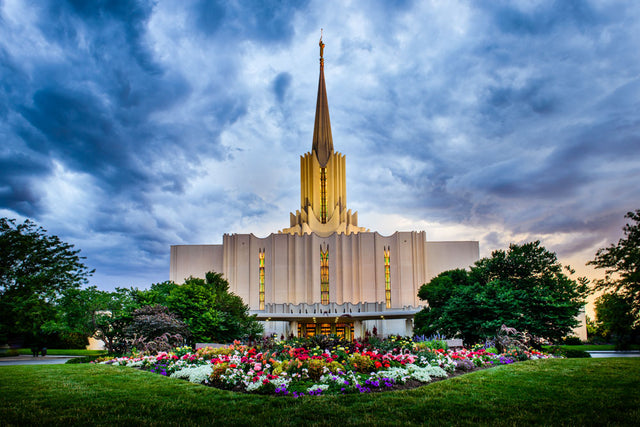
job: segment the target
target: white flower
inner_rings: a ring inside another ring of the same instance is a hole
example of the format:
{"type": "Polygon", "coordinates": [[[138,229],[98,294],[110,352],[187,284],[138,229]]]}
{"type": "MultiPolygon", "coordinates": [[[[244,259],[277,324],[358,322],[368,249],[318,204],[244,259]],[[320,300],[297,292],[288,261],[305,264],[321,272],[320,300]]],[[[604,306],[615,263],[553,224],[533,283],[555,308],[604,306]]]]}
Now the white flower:
{"type": "Polygon", "coordinates": [[[204,383],[208,379],[211,374],[213,369],[211,365],[207,364],[208,365],[204,365],[192,367],[187,367],[177,371],[169,376],[173,378],[188,379],[190,382],[198,384],[204,383]]]}
{"type": "Polygon", "coordinates": [[[312,393],[310,392],[315,392],[316,390],[320,390],[324,391],[328,389],[329,387],[329,385],[325,384],[315,384],[307,389],[307,392],[312,393]]]}

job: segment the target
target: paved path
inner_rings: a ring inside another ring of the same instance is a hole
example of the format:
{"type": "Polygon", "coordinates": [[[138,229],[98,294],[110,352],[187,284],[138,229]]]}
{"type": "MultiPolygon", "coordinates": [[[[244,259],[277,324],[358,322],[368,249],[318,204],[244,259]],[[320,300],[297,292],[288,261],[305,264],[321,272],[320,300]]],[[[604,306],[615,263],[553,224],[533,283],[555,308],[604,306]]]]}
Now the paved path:
{"type": "Polygon", "coordinates": [[[0,366],[21,365],[31,365],[54,364],[64,364],[68,360],[79,356],[60,356],[56,355],[35,357],[27,355],[21,355],[13,357],[0,357],[0,366]]]}
{"type": "Polygon", "coordinates": [[[633,350],[631,351],[588,351],[592,358],[599,358],[620,357],[640,357],[640,351],[633,350]]]}

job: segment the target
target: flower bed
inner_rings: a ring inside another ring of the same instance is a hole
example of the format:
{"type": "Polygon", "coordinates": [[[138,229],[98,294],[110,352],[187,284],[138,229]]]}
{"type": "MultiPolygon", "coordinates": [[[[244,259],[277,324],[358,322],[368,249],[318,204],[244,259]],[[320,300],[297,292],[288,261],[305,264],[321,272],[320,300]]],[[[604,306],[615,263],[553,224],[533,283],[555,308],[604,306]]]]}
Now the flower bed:
{"type": "Polygon", "coordinates": [[[263,350],[259,347],[251,347],[237,343],[223,348],[206,348],[195,351],[188,347],[177,348],[173,352],[111,359],[100,363],[133,367],[171,377],[185,379],[191,382],[234,391],[297,397],[330,394],[363,393],[390,390],[429,383],[434,380],[482,368],[513,363],[517,361],[552,357],[536,351],[512,350],[502,354],[495,354],[482,349],[476,351],[464,350],[455,351],[431,348],[427,345],[406,340],[380,341],[379,345],[351,343],[344,345],[336,345],[329,348],[302,346],[297,342],[282,341],[263,350]]]}

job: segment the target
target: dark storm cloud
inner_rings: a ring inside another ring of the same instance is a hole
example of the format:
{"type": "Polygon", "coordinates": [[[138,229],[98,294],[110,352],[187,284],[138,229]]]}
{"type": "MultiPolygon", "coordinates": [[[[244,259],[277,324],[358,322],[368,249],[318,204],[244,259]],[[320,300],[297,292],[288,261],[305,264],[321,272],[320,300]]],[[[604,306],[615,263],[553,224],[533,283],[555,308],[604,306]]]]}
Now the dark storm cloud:
{"type": "Polygon", "coordinates": [[[530,111],[539,114],[548,114],[553,112],[554,108],[554,94],[550,92],[551,87],[550,82],[540,80],[527,82],[525,86],[516,88],[506,86],[492,87],[488,88],[487,99],[487,106],[500,110],[504,110],[510,108],[525,109],[524,113],[530,111]]]}
{"type": "Polygon", "coordinates": [[[275,78],[273,82],[273,90],[277,100],[279,103],[283,103],[287,92],[291,84],[291,80],[292,78],[290,74],[286,72],[280,72],[275,78]]]}
{"type": "MultiPolygon", "coordinates": [[[[20,136],[34,155],[43,154],[59,160],[66,168],[91,174],[100,184],[116,191],[147,191],[150,186],[159,185],[170,191],[180,191],[183,184],[177,174],[152,167],[156,161],[170,153],[174,159],[180,158],[179,152],[195,148],[213,155],[221,155],[214,138],[205,144],[200,140],[184,140],[182,135],[151,120],[152,115],[173,109],[189,96],[190,89],[184,78],[168,71],[155,61],[145,38],[146,25],[152,11],[151,2],[105,2],[90,5],[85,2],[53,2],[40,10],[38,27],[50,42],[62,49],[67,59],[63,62],[42,61],[30,72],[21,71],[4,52],[2,66],[12,68],[5,73],[15,81],[3,93],[3,98],[12,98],[8,109],[18,112],[25,121],[13,123],[13,131],[20,136]],[[14,76],[29,75],[30,78],[19,79],[14,76]]],[[[235,120],[246,111],[239,98],[212,103],[210,113],[220,126],[235,120]]]]}
{"type": "Polygon", "coordinates": [[[114,54],[114,48],[124,48],[128,56],[134,59],[138,66],[149,72],[160,72],[144,40],[147,22],[152,12],[153,2],[142,0],[101,0],[88,2],[81,0],[69,0],[68,2],[60,1],[51,1],[48,8],[48,14],[41,14],[40,27],[44,33],[71,47],[76,47],[80,31],[92,31],[92,54],[106,60],[114,54]]]}
{"type": "MultiPolygon", "coordinates": [[[[463,115],[457,122],[457,131],[470,137],[473,142],[463,151],[454,154],[416,148],[416,140],[431,146],[439,137],[428,128],[422,135],[414,134],[408,144],[396,144],[396,148],[419,156],[429,168],[419,174],[405,170],[401,181],[415,188],[425,188],[424,197],[416,199],[433,217],[432,207],[443,206],[445,212],[459,218],[472,218],[488,225],[497,218],[502,218],[510,229],[535,233],[551,233],[602,230],[606,221],[588,221],[584,215],[612,218],[609,211],[598,215],[599,204],[610,198],[611,181],[603,180],[603,174],[611,175],[610,169],[617,161],[625,164],[637,173],[637,166],[629,166],[630,156],[639,145],[637,111],[638,90],[635,83],[629,83],[607,95],[603,71],[623,81],[631,74],[628,69],[616,67],[620,61],[638,71],[638,61],[630,61],[623,46],[632,49],[633,39],[623,35],[616,20],[626,13],[620,10],[617,17],[603,6],[597,12],[586,2],[544,2],[539,6],[525,12],[509,5],[483,9],[500,32],[510,34],[505,38],[495,33],[494,28],[479,28],[479,37],[456,52],[446,66],[449,70],[443,84],[423,100],[436,100],[433,105],[423,104],[416,107],[425,112],[425,118],[437,116],[441,110],[450,116],[463,115]],[[463,86],[468,86],[478,101],[476,105],[462,105],[449,94],[459,95],[463,86]],[[439,100],[445,99],[448,106],[433,108],[439,100]],[[594,197],[598,202],[587,208],[594,197]]],[[[634,201],[628,200],[625,204],[630,207],[634,201]]]]}
{"type": "Polygon", "coordinates": [[[5,155],[0,153],[0,206],[11,209],[24,216],[36,216],[41,208],[39,201],[41,197],[37,189],[31,187],[31,180],[41,178],[47,175],[51,168],[50,163],[44,159],[38,158],[28,157],[21,153],[14,153],[5,155]]]}
{"type": "Polygon", "coordinates": [[[578,253],[619,231],[622,214],[637,207],[639,170],[636,152],[640,142],[640,63],[635,53],[640,39],[640,11],[630,2],[547,1],[535,2],[369,2],[326,5],[309,1],[241,2],[211,1],[53,1],[0,3],[0,209],[47,222],[41,225],[75,241],[101,274],[127,278],[155,275],[166,278],[169,244],[216,243],[224,232],[273,232],[259,225],[286,219],[297,203],[297,154],[291,147],[310,147],[317,79],[317,38],[320,27],[325,29],[328,95],[336,150],[346,153],[350,201],[364,213],[402,216],[404,221],[455,223],[479,230],[482,247],[501,247],[508,236],[572,235],[554,242],[556,250],[578,253]]]}
{"type": "Polygon", "coordinates": [[[119,133],[111,114],[103,109],[100,101],[90,94],[82,93],[75,93],[71,90],[60,88],[46,88],[35,91],[32,108],[25,107],[21,110],[23,117],[42,134],[43,138],[27,139],[27,144],[32,150],[64,160],[66,164],[73,169],[92,173],[107,182],[116,182],[118,187],[125,182],[135,183],[145,179],[134,171],[130,162],[128,146],[119,133]],[[121,174],[125,171],[124,176],[114,179],[111,175],[115,173],[121,174]]]}
{"type": "Polygon", "coordinates": [[[266,2],[259,0],[236,2],[202,0],[195,4],[192,11],[198,29],[209,36],[221,34],[223,38],[238,39],[247,39],[262,43],[288,43],[294,34],[293,21],[294,14],[298,11],[303,10],[307,7],[308,1],[285,0],[274,2],[266,2]]]}
{"type": "MultiPolygon", "coordinates": [[[[89,242],[84,252],[93,259],[135,259],[153,264],[166,257],[167,247],[172,242],[171,229],[155,210],[156,201],[161,193],[182,194],[192,171],[203,158],[224,159],[228,155],[219,140],[220,132],[246,113],[246,97],[232,89],[235,73],[233,64],[221,62],[219,74],[224,79],[209,83],[209,99],[201,99],[198,113],[206,117],[207,125],[171,124],[171,117],[193,96],[192,88],[184,76],[157,60],[148,33],[149,22],[154,11],[154,2],[134,1],[67,2],[51,1],[26,6],[32,20],[24,39],[32,43],[22,50],[0,43],[0,135],[6,135],[0,155],[0,207],[37,219],[55,215],[42,200],[54,197],[44,184],[54,176],[53,160],[65,171],[84,174],[85,189],[96,188],[77,209],[87,227],[83,232],[76,228],[82,224],[61,225],[56,232],[78,239],[86,238],[87,233],[125,244],[135,255],[121,257],[116,253],[124,247],[110,248],[108,244],[94,250],[89,242]],[[46,40],[48,51],[29,51],[39,40],[46,40]]],[[[123,275],[140,268],[139,263],[132,261],[132,265],[119,267],[123,275]]],[[[1,22],[13,22],[0,13],[1,22]]],[[[100,269],[109,267],[92,264],[100,269]]]]}
{"type": "Polygon", "coordinates": [[[517,35],[524,34],[537,35],[548,32],[559,26],[564,26],[571,23],[582,29],[587,29],[599,21],[599,13],[595,12],[587,1],[579,0],[566,0],[539,4],[530,11],[524,11],[509,4],[497,6],[494,16],[495,23],[501,31],[517,35]]]}

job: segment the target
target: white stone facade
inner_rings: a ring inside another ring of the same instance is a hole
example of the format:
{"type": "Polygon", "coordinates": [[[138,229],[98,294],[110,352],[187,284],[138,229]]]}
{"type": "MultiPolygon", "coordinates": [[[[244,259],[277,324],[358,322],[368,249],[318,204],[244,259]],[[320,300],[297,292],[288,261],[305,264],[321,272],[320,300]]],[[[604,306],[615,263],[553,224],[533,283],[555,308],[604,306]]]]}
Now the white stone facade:
{"type": "Polygon", "coordinates": [[[274,319],[267,324],[267,332],[288,335],[297,333],[296,325],[287,323],[300,320],[300,316],[290,316],[290,320],[274,314],[269,308],[284,304],[326,307],[324,311],[330,311],[329,305],[320,304],[321,290],[320,251],[328,248],[329,282],[329,304],[353,304],[376,303],[379,308],[374,316],[370,309],[366,318],[362,318],[364,330],[372,331],[374,324],[381,335],[410,335],[411,331],[405,320],[411,318],[423,303],[416,297],[420,286],[441,272],[453,268],[467,268],[480,258],[478,241],[444,242],[427,242],[425,232],[407,232],[397,232],[390,236],[383,236],[375,232],[361,232],[357,234],[334,234],[330,236],[275,234],[262,238],[249,234],[225,234],[222,245],[177,245],[171,247],[170,280],[181,284],[188,276],[201,277],[208,271],[221,272],[230,284],[230,291],[239,296],[261,320],[274,319]],[[390,304],[387,309],[385,264],[384,253],[386,247],[389,251],[390,304]],[[264,308],[260,306],[260,252],[264,252],[264,308]],[[404,309],[404,320],[392,321],[389,314],[404,309]]]}

